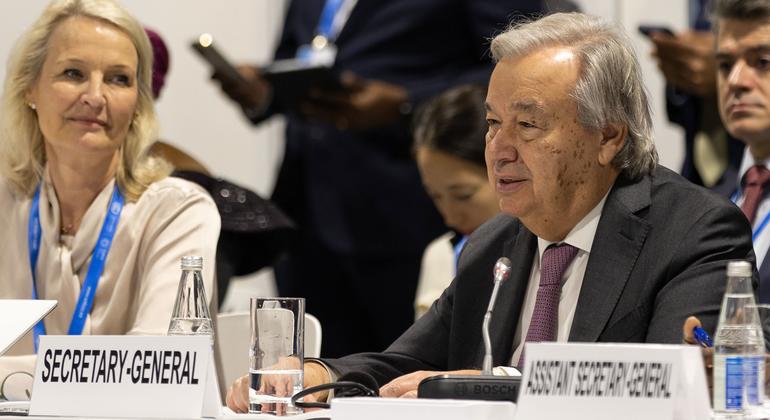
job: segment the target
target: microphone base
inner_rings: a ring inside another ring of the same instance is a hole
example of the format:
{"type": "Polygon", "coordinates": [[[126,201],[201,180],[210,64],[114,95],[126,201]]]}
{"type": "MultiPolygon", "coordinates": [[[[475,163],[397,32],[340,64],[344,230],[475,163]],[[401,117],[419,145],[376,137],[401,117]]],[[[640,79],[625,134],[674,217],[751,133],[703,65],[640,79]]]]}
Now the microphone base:
{"type": "Polygon", "coordinates": [[[430,377],[423,379],[418,386],[418,398],[451,399],[461,399],[516,402],[518,396],[521,380],[521,376],[498,376],[476,375],[449,375],[445,374],[430,377]]]}

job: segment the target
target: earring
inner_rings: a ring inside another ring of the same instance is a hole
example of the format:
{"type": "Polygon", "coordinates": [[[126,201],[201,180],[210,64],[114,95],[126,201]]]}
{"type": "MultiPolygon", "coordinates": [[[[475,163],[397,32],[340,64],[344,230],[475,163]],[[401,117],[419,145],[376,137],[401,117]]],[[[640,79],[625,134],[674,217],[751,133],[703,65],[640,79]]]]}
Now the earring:
{"type": "Polygon", "coordinates": [[[29,108],[33,110],[36,110],[36,105],[33,103],[28,103],[29,108]]]}

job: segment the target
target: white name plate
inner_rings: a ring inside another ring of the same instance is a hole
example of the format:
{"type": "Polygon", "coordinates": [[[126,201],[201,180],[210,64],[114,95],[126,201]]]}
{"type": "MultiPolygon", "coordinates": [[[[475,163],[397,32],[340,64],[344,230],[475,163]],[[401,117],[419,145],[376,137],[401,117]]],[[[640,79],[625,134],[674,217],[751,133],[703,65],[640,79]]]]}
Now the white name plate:
{"type": "Polygon", "coordinates": [[[710,405],[700,349],[692,346],[633,344],[543,343],[526,344],[526,359],[518,402],[517,419],[562,420],[567,412],[570,419],[611,420],[621,419],[692,420],[710,418],[710,405]]]}
{"type": "Polygon", "coordinates": [[[215,417],[220,414],[220,402],[210,338],[202,336],[43,336],[40,340],[29,415],[42,416],[50,415],[67,416],[161,418],[188,418],[215,417]]]}

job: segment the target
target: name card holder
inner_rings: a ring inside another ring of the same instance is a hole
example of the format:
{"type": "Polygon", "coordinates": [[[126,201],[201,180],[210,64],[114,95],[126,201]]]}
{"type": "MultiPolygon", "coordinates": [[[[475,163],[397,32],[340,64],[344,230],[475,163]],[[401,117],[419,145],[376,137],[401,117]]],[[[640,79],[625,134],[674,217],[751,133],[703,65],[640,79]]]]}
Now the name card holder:
{"type": "Polygon", "coordinates": [[[700,348],[694,346],[635,344],[542,343],[526,344],[526,359],[520,391],[516,419],[563,420],[566,412],[571,420],[634,420],[639,419],[674,420],[697,420],[710,418],[710,404],[700,348]]]}
{"type": "Polygon", "coordinates": [[[30,416],[83,416],[88,417],[185,418],[218,417],[221,406],[210,337],[201,336],[41,336],[36,366],[30,410],[30,416]]]}

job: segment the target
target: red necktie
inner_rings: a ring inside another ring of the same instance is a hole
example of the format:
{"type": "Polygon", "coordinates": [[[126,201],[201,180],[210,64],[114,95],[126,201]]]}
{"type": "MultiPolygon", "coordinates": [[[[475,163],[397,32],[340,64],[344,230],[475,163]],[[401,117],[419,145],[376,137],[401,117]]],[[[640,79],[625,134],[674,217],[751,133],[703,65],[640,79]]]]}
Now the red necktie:
{"type": "Polygon", "coordinates": [[[741,208],[750,223],[753,223],[759,203],[762,197],[764,187],[770,180],[770,171],[764,165],[753,165],[743,177],[744,199],[741,208]]]}
{"type": "MultiPolygon", "coordinates": [[[[564,272],[576,255],[578,249],[568,244],[550,245],[543,253],[539,287],[537,292],[535,305],[526,337],[525,342],[556,341],[558,329],[558,310],[563,276],[564,272]]],[[[524,360],[524,352],[522,351],[519,361],[518,366],[523,366],[524,360]]]]}

